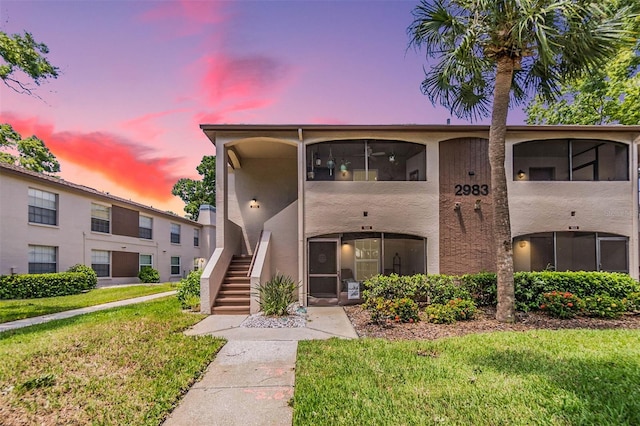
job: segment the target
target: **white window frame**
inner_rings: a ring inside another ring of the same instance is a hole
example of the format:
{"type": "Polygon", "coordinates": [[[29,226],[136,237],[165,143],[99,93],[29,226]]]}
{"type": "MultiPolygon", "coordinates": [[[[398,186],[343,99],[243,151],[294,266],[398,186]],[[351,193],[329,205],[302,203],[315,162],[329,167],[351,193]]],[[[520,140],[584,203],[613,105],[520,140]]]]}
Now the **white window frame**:
{"type": "Polygon", "coordinates": [[[179,256],[171,256],[170,261],[170,275],[173,276],[180,276],[181,274],[181,257],[179,256]],[[173,263],[174,259],[178,259],[178,263],[176,264],[173,263]],[[174,273],[174,267],[177,267],[177,273],[174,273]]]}
{"type": "Polygon", "coordinates": [[[171,223],[170,226],[170,242],[173,244],[180,244],[181,240],[181,224],[171,223]],[[174,235],[178,235],[177,241],[174,241],[174,235]],[[177,232],[173,231],[177,230],[177,232]]]}
{"type": "Polygon", "coordinates": [[[28,223],[51,226],[58,226],[58,209],[59,199],[58,194],[35,188],[28,188],[28,223]],[[48,213],[45,217],[51,217],[50,212],[53,212],[54,219],[54,223],[49,223],[42,221],[35,220],[38,216],[43,217],[42,212],[38,213],[37,209],[42,210],[48,213]],[[35,210],[32,212],[32,208],[35,210]]]}
{"type": "Polygon", "coordinates": [[[54,273],[58,271],[58,247],[54,246],[34,245],[29,245],[28,260],[28,269],[29,273],[54,273]],[[54,265],[53,271],[32,271],[32,265],[37,265],[41,265],[45,264],[50,265],[54,265]]]}
{"type": "Polygon", "coordinates": [[[143,267],[148,267],[153,268],[153,256],[152,254],[148,254],[140,253],[139,256],[139,271],[141,271],[143,267]],[[142,257],[144,256],[148,256],[150,260],[150,263],[142,263],[142,257]]]}
{"type": "Polygon", "coordinates": [[[153,217],[149,216],[141,215],[139,215],[139,238],[142,238],[148,240],[152,240],[153,238],[153,217]],[[149,238],[144,237],[140,235],[140,231],[143,229],[147,229],[151,232],[149,238]],[[142,222],[146,222],[148,219],[148,224],[142,222]]]}
{"type": "Polygon", "coordinates": [[[100,233],[109,234],[111,233],[111,208],[110,206],[92,202],[91,205],[91,231],[100,233]],[[104,225],[105,221],[107,225],[107,232],[99,228],[94,229],[94,220],[102,222],[95,222],[99,225],[104,225]]]}
{"type": "MultiPolygon", "coordinates": [[[[94,265],[108,265],[108,275],[102,275],[98,274],[98,278],[107,278],[111,277],[111,252],[106,250],[97,250],[93,249],[91,252],[91,264],[95,271],[94,265]],[[105,263],[105,253],[107,258],[105,263]]],[[[96,271],[97,274],[99,271],[96,271]]]]}

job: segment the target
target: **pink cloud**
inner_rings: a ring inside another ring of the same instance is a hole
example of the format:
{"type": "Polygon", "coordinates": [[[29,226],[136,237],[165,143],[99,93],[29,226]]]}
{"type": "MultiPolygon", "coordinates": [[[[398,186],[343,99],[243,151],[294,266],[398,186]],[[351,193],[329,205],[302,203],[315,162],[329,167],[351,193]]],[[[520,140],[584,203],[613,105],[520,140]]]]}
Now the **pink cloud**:
{"type": "Polygon", "coordinates": [[[172,110],[146,114],[142,116],[126,121],[121,124],[121,127],[134,133],[138,138],[147,140],[156,138],[157,137],[164,133],[155,121],[158,119],[177,113],[187,111],[184,109],[175,109],[172,110]]]}
{"type": "Polygon", "coordinates": [[[283,86],[291,71],[289,66],[273,58],[261,55],[238,57],[227,55],[211,55],[203,58],[200,65],[206,70],[200,81],[201,88],[208,97],[207,101],[211,105],[217,105],[229,99],[243,99],[260,97],[266,93],[275,91],[283,86]]]}
{"type": "Polygon", "coordinates": [[[9,113],[0,115],[0,122],[6,122],[10,124],[24,137],[35,135],[44,141],[46,145],[59,159],[71,162],[94,172],[100,173],[108,179],[130,190],[139,195],[162,201],[166,201],[172,198],[171,189],[178,178],[175,173],[177,159],[164,157],[152,157],[154,151],[113,134],[104,132],[93,132],[89,133],[75,132],[55,132],[52,125],[40,123],[37,117],[21,118],[9,113]]]}

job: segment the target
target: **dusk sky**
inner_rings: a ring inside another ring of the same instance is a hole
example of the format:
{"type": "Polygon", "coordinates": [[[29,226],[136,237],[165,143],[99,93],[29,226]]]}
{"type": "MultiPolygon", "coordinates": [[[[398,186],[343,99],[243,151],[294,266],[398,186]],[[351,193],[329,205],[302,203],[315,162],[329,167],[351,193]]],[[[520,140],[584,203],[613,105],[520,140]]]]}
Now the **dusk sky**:
{"type": "MultiPolygon", "coordinates": [[[[441,107],[433,107],[419,89],[423,76],[424,54],[407,48],[411,11],[418,1],[204,1],[182,0],[150,1],[4,0],[0,1],[0,30],[10,34],[31,32],[37,41],[48,45],[50,62],[61,69],[59,78],[43,84],[35,92],[41,99],[14,92],[0,83],[0,122],[8,122],[24,137],[34,134],[44,141],[61,163],[61,178],[183,215],[184,202],[170,194],[173,184],[181,177],[199,178],[195,169],[203,155],[215,155],[215,149],[199,128],[199,124],[243,123],[267,124],[444,124],[451,115],[441,107]]],[[[522,111],[511,110],[509,124],[522,124],[522,111]]],[[[467,123],[451,117],[451,124],[467,123]]]]}

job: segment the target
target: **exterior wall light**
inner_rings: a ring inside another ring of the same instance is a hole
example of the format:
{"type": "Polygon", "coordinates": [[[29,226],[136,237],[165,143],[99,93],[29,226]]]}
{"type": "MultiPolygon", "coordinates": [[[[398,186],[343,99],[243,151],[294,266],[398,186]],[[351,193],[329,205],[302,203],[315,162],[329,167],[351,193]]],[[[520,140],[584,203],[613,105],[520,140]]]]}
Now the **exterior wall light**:
{"type": "Polygon", "coordinates": [[[527,243],[526,240],[520,240],[519,243],[519,247],[521,248],[525,248],[527,243]]]}
{"type": "Polygon", "coordinates": [[[522,180],[523,179],[525,178],[525,173],[521,168],[519,171],[518,169],[517,175],[518,179],[522,180]]]}
{"type": "Polygon", "coordinates": [[[250,208],[259,208],[260,206],[258,202],[256,197],[255,197],[251,200],[250,204],[250,208]]]}
{"type": "Polygon", "coordinates": [[[461,208],[461,204],[460,202],[456,202],[454,205],[454,210],[459,211],[461,208]]]}
{"type": "Polygon", "coordinates": [[[479,199],[478,198],[475,202],[474,206],[474,210],[480,210],[481,208],[481,200],[479,199]]]}

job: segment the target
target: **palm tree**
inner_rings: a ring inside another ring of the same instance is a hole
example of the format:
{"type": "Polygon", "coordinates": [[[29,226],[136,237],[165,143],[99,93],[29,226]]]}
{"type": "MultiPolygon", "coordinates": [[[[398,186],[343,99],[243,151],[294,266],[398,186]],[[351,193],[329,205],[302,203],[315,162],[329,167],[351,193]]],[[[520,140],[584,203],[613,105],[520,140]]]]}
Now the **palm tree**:
{"type": "Polygon", "coordinates": [[[598,68],[610,57],[615,54],[619,46],[628,36],[624,29],[623,19],[628,10],[618,6],[616,0],[591,2],[584,0],[423,0],[413,11],[414,20],[408,29],[411,38],[410,47],[424,48],[427,58],[436,59],[437,63],[424,71],[426,75],[421,85],[422,92],[434,103],[438,102],[458,117],[473,120],[491,115],[489,138],[489,153],[494,204],[493,224],[496,259],[498,301],[496,319],[503,322],[515,322],[515,305],[512,243],[505,168],[505,140],[507,116],[511,100],[517,105],[533,92],[551,102],[558,96],[560,86],[564,80],[598,68]]]}

